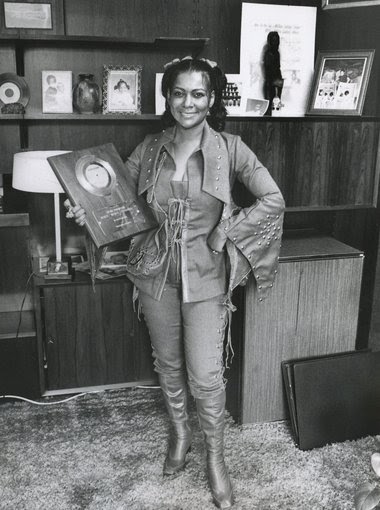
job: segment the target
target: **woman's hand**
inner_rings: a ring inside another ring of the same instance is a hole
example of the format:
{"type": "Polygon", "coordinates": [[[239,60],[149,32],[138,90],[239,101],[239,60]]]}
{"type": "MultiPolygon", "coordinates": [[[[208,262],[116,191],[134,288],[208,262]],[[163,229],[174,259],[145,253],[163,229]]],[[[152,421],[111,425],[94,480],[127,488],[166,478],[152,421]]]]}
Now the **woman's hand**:
{"type": "Polygon", "coordinates": [[[86,221],[86,213],[84,209],[79,205],[74,206],[71,206],[70,202],[68,199],[64,201],[64,204],[67,209],[66,217],[69,218],[74,218],[75,222],[80,226],[84,225],[86,221]]]}

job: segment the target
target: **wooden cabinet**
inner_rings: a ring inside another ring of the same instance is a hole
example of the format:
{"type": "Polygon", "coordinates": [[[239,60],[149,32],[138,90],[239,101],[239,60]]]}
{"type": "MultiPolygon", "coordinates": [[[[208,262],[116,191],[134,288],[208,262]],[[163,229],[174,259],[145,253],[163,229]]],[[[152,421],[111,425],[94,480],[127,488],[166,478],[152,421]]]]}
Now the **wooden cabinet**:
{"type": "Polygon", "coordinates": [[[257,300],[254,282],[250,280],[241,299],[239,312],[233,317],[235,358],[232,362],[230,371],[231,377],[227,386],[229,409],[238,421],[245,423],[279,420],[287,417],[281,374],[281,361],[289,359],[347,351],[355,349],[363,262],[363,256],[361,252],[331,238],[318,236],[309,238],[284,238],[277,279],[269,297],[261,303],[257,300]]]}
{"type": "Polygon", "coordinates": [[[0,395],[19,395],[31,398],[39,396],[38,366],[37,357],[36,331],[34,318],[32,294],[30,288],[30,276],[31,266],[28,252],[29,238],[29,218],[27,214],[12,215],[0,214],[0,251],[1,255],[0,266],[0,395]]]}
{"type": "Polygon", "coordinates": [[[65,393],[92,387],[109,387],[115,385],[127,386],[154,383],[156,379],[153,369],[149,336],[143,319],[139,320],[133,309],[132,300],[132,284],[125,278],[97,282],[94,289],[86,275],[78,275],[76,281],[65,283],[46,283],[36,278],[35,292],[38,328],[41,387],[42,394],[65,393]]]}

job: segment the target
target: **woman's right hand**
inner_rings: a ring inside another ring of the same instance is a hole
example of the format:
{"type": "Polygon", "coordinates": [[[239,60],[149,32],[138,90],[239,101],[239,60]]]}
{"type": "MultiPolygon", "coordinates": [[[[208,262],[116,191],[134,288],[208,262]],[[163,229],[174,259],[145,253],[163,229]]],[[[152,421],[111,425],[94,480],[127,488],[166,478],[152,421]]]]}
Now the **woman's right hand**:
{"type": "Polygon", "coordinates": [[[84,209],[79,205],[73,206],[71,206],[70,201],[67,199],[64,203],[64,204],[67,209],[66,217],[69,218],[74,218],[75,222],[80,226],[84,225],[86,221],[86,213],[84,209]]]}
{"type": "Polygon", "coordinates": [[[84,209],[79,205],[76,206],[72,208],[72,212],[74,216],[75,222],[80,226],[84,226],[84,225],[86,221],[86,213],[84,209]]]}

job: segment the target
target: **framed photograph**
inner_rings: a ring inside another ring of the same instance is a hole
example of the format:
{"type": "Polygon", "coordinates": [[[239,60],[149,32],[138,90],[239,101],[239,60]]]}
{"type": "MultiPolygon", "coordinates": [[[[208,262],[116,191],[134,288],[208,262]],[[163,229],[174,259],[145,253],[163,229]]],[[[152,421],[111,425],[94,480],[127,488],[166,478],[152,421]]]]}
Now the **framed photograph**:
{"type": "Polygon", "coordinates": [[[42,73],[42,109],[43,113],[73,113],[72,98],[72,71],[56,71],[44,70],[42,73]]]}
{"type": "Polygon", "coordinates": [[[105,65],[103,69],[103,113],[108,114],[118,113],[121,114],[141,114],[141,78],[142,66],[119,66],[105,65]]]}
{"type": "Polygon", "coordinates": [[[44,3],[14,2],[4,1],[3,3],[5,28],[37,29],[53,29],[51,3],[44,3]]]}
{"type": "MultiPolygon", "coordinates": [[[[269,100],[261,99],[247,98],[244,102],[244,109],[245,107],[244,115],[247,116],[264,116],[268,108],[269,102],[269,100]]],[[[272,115],[274,115],[274,112],[272,112],[272,115]]]]}
{"type": "Polygon", "coordinates": [[[313,81],[309,97],[308,114],[327,115],[361,115],[363,107],[372,64],[374,55],[374,50],[355,50],[351,51],[326,51],[318,53],[313,81]]]}
{"type": "Polygon", "coordinates": [[[380,0],[322,0],[322,9],[332,9],[345,8],[358,7],[371,6],[380,5],[380,0]]]}
{"type": "Polygon", "coordinates": [[[63,0],[0,0],[0,34],[7,35],[37,35],[43,33],[48,33],[52,35],[59,35],[64,33],[63,12],[63,0]]]}

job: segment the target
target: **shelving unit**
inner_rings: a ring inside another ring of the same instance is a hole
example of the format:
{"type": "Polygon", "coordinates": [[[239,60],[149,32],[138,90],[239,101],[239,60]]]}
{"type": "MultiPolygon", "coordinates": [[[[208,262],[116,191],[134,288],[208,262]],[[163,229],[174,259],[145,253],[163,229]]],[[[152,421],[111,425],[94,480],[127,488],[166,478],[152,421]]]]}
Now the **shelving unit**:
{"type": "MultiPolygon", "coordinates": [[[[10,174],[13,153],[21,149],[62,149],[73,150],[113,142],[124,160],[146,134],[161,130],[160,118],[155,115],[154,92],[156,72],[162,72],[162,65],[176,57],[189,53],[196,57],[208,48],[207,57],[217,60],[227,72],[238,73],[239,33],[230,27],[239,25],[241,1],[235,0],[213,0],[181,2],[168,0],[164,2],[146,1],[141,9],[133,9],[133,1],[123,0],[82,0],[78,2],[56,0],[54,4],[61,19],[55,26],[56,35],[41,34],[25,35],[12,34],[0,36],[0,58],[3,66],[2,71],[16,72],[25,77],[31,92],[31,99],[24,116],[0,115],[0,167],[0,172],[10,174]],[[41,106],[41,70],[72,70],[74,78],[81,72],[92,72],[98,84],[102,83],[103,64],[142,65],[142,115],[115,115],[43,114],[41,106]],[[159,37],[171,33],[185,37],[159,37]]],[[[227,119],[226,131],[240,135],[270,170],[283,192],[287,203],[286,227],[313,225],[365,253],[361,305],[362,338],[367,341],[376,268],[378,229],[379,140],[380,120],[376,96],[373,92],[364,117],[307,116],[303,117],[248,117],[232,116],[227,119]]],[[[24,195],[18,200],[22,209],[30,213],[32,255],[48,255],[54,251],[54,226],[52,222],[50,197],[36,194],[24,195]]],[[[71,384],[83,384],[79,379],[71,378],[67,353],[61,339],[59,344],[48,345],[54,364],[50,363],[47,386],[41,351],[40,362],[42,390],[70,389],[71,384]],[[58,359],[62,351],[67,358],[58,359]]],[[[38,286],[38,300],[44,313],[45,293],[53,303],[48,312],[48,325],[39,319],[38,339],[40,350],[46,341],[46,328],[65,320],[56,304],[62,303],[62,296],[66,291],[71,300],[79,291],[75,284],[60,286],[38,286]]],[[[324,37],[328,43],[317,39],[317,47],[338,48],[347,45],[346,30],[337,30],[336,15],[323,13],[326,24],[324,37]]],[[[79,249],[83,246],[81,229],[62,217],[63,250],[79,249]]],[[[362,36],[354,21],[349,43],[354,45],[362,36]]],[[[242,205],[252,199],[237,187],[237,197],[242,205]]],[[[88,372],[84,384],[96,385],[97,381],[88,372]]],[[[138,355],[132,339],[129,345],[131,358],[138,355]]],[[[89,285],[83,284],[84,295],[89,298],[89,285]]],[[[366,32],[366,45],[371,48],[370,32],[366,32]]],[[[130,382],[139,375],[130,368],[130,382]]],[[[147,366],[146,351],[140,360],[143,366],[147,366]]],[[[101,384],[111,382],[103,372],[101,384]]],[[[121,284],[117,283],[112,292],[119,293],[121,284]]],[[[376,74],[371,86],[376,87],[376,74]]],[[[371,33],[378,33],[375,24],[371,33]]]]}
{"type": "MultiPolygon", "coordinates": [[[[154,125],[159,125],[159,116],[154,114],[154,98],[155,70],[161,73],[162,65],[176,57],[178,49],[196,57],[208,42],[208,38],[154,38],[150,40],[88,36],[43,35],[0,37],[0,57],[2,47],[6,47],[8,61],[13,63],[13,71],[25,78],[30,90],[30,100],[24,115],[0,115],[0,149],[10,156],[0,163],[0,172],[11,173],[11,155],[21,149],[42,150],[51,147],[67,147],[72,150],[113,141],[124,158],[154,125]],[[142,93],[142,115],[102,114],[47,114],[42,112],[41,70],[73,70],[73,76],[85,71],[95,75],[97,83],[101,86],[103,63],[125,65],[141,64],[143,68],[142,93]]],[[[54,283],[34,278],[34,306],[37,335],[26,339],[29,348],[37,344],[39,385],[40,394],[64,393],[92,387],[128,386],[155,382],[149,337],[144,322],[137,319],[132,307],[132,286],[126,278],[97,283],[94,294],[90,279],[78,274],[74,282],[54,283]],[[77,352],[73,360],[72,352],[77,352]]],[[[53,236],[51,220],[51,197],[43,194],[23,194],[20,201],[30,214],[31,232],[31,256],[39,256],[50,253],[53,236]]],[[[83,232],[73,223],[61,218],[64,248],[75,249],[75,244],[83,249],[83,232]]],[[[23,223],[23,215],[4,214],[4,218],[23,223]]]]}

